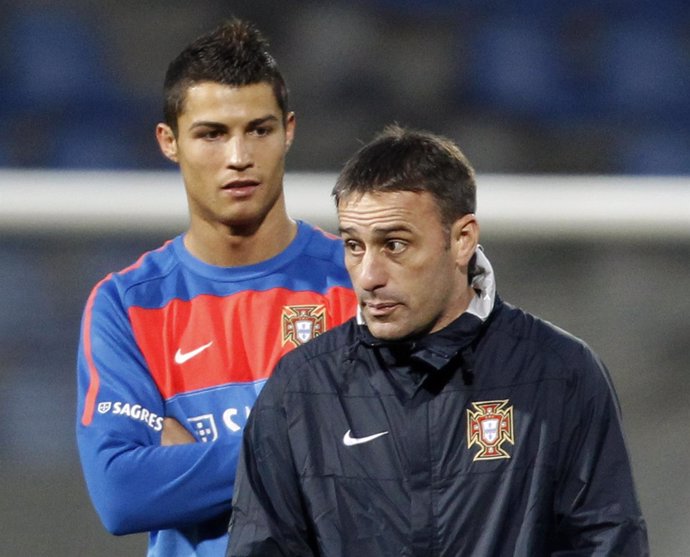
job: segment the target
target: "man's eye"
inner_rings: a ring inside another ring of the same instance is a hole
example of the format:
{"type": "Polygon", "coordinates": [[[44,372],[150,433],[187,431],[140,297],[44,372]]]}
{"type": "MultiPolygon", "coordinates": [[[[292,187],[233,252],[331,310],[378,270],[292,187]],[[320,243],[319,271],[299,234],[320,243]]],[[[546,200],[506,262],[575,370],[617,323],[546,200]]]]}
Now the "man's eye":
{"type": "Polygon", "coordinates": [[[204,139],[213,140],[217,139],[222,136],[222,132],[219,130],[209,130],[202,133],[201,136],[204,139]]]}
{"type": "Polygon", "coordinates": [[[348,253],[356,254],[362,251],[361,247],[357,242],[351,241],[345,241],[344,243],[346,251],[350,252],[348,253]]]}
{"type": "Polygon", "coordinates": [[[400,252],[404,250],[407,244],[405,242],[398,240],[390,240],[392,241],[388,241],[386,245],[388,250],[394,253],[396,253],[400,252]]]}
{"type": "Polygon", "coordinates": [[[261,137],[268,135],[271,131],[272,129],[269,127],[263,126],[259,126],[253,130],[253,133],[258,136],[261,137]]]}

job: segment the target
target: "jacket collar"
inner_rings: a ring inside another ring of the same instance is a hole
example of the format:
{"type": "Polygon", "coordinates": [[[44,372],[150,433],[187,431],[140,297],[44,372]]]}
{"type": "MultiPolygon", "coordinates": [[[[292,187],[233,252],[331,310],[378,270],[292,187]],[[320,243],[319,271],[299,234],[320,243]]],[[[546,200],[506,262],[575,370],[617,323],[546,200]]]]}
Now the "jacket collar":
{"type": "Polygon", "coordinates": [[[495,304],[496,294],[496,287],[494,271],[490,262],[484,253],[483,249],[480,245],[475,253],[477,273],[472,280],[472,286],[477,294],[471,301],[466,312],[477,316],[481,321],[485,321],[492,311],[495,304]]]}

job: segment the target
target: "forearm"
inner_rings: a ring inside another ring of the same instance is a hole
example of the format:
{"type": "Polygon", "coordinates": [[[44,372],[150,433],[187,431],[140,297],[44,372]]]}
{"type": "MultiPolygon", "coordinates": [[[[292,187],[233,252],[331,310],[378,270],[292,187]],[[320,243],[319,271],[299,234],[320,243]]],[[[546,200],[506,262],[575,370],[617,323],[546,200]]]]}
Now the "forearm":
{"type": "Polygon", "coordinates": [[[237,448],[226,444],[191,444],[166,447],[158,446],[144,446],[112,440],[105,442],[95,456],[91,448],[80,443],[85,478],[95,507],[106,529],[115,534],[120,534],[163,529],[197,523],[229,511],[233,489],[237,448]]]}

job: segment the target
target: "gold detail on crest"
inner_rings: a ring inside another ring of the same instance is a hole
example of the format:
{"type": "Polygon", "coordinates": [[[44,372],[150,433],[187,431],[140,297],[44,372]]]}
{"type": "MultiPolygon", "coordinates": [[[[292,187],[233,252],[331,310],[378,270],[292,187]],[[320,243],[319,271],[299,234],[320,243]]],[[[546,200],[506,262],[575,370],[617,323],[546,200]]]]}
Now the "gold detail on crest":
{"type": "Polygon", "coordinates": [[[324,305],[305,305],[303,306],[284,306],[282,313],[282,343],[284,346],[287,342],[291,342],[296,346],[303,344],[326,331],[326,309],[324,305]]]}
{"type": "Polygon", "coordinates": [[[510,400],[505,400],[478,402],[472,402],[475,412],[467,408],[467,437],[468,449],[477,444],[481,449],[474,457],[474,461],[483,460],[508,459],[512,457],[502,447],[503,443],[508,442],[514,445],[513,418],[513,406],[506,407],[510,400]]]}

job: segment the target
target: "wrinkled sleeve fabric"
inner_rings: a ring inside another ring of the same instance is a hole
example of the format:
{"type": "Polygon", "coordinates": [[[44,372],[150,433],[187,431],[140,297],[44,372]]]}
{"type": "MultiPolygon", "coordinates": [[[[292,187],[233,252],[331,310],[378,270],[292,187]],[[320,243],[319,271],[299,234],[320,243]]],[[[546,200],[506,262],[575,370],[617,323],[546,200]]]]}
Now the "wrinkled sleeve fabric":
{"type": "Polygon", "coordinates": [[[284,360],[278,366],[259,396],[246,425],[235,485],[232,516],[229,527],[229,541],[227,557],[310,557],[318,555],[302,500],[298,475],[292,457],[285,412],[281,404],[282,380],[281,366],[284,360]]]}
{"type": "Polygon", "coordinates": [[[77,442],[86,484],[94,505],[106,529],[115,535],[178,527],[216,517],[230,510],[236,458],[240,447],[239,438],[232,447],[225,443],[198,443],[174,446],[159,446],[165,406],[134,338],[130,323],[115,286],[106,279],[94,288],[87,302],[82,322],[77,367],[77,442]]]}
{"type": "Polygon", "coordinates": [[[598,357],[583,345],[580,352],[574,356],[578,369],[574,375],[570,398],[566,403],[567,407],[561,440],[562,473],[558,481],[554,513],[556,519],[552,556],[613,556],[640,557],[650,555],[646,527],[636,495],[630,460],[622,428],[619,405],[608,371],[598,357]]]}

